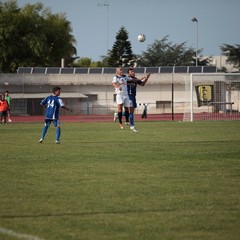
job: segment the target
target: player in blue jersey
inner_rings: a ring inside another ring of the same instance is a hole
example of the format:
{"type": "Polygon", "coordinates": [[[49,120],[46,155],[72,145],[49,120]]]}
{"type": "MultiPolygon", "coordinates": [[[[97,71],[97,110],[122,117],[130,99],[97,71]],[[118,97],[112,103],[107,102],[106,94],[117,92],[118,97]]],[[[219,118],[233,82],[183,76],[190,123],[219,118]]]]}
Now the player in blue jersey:
{"type": "Polygon", "coordinates": [[[136,128],[135,130],[134,119],[134,111],[137,106],[136,99],[137,85],[144,86],[147,82],[150,76],[150,73],[148,73],[146,77],[144,77],[141,79],[136,78],[135,73],[133,68],[129,68],[127,72],[128,72],[128,78],[130,79],[134,79],[137,81],[134,83],[128,83],[127,87],[129,99],[129,103],[130,107],[129,106],[130,113],[129,111],[130,128],[132,131],[137,132],[136,128]]]}
{"type": "Polygon", "coordinates": [[[72,110],[66,107],[63,102],[61,98],[59,97],[61,93],[61,88],[59,87],[54,87],[52,91],[52,95],[49,96],[42,100],[40,104],[46,106],[45,122],[44,127],[42,130],[42,135],[40,141],[39,139],[39,143],[42,143],[44,139],[48,129],[50,126],[52,121],[56,129],[56,143],[59,144],[60,142],[60,138],[61,132],[59,116],[59,109],[62,108],[64,109],[72,112],[72,110]]]}

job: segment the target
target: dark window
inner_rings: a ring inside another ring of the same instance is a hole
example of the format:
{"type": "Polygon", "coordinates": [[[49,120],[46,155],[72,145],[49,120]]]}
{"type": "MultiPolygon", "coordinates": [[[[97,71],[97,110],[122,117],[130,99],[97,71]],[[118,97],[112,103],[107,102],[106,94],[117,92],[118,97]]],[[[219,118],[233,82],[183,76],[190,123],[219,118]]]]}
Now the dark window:
{"type": "Polygon", "coordinates": [[[75,74],[88,74],[88,68],[75,68],[75,74]]]}
{"type": "Polygon", "coordinates": [[[176,73],[187,73],[187,67],[185,66],[175,66],[174,71],[176,73]]]}
{"type": "Polygon", "coordinates": [[[74,70],[74,68],[61,68],[61,74],[73,74],[74,70]]]}
{"type": "Polygon", "coordinates": [[[48,67],[47,70],[47,74],[59,74],[60,72],[60,68],[58,67],[48,67]]]}
{"type": "Polygon", "coordinates": [[[161,67],[160,69],[160,73],[173,73],[173,67],[161,67]]]}

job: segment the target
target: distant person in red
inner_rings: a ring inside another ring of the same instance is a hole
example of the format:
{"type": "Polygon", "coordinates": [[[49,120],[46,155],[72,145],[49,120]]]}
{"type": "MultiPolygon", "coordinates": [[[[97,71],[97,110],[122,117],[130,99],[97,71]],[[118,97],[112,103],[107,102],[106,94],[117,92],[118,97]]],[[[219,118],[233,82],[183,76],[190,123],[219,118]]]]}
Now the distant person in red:
{"type": "Polygon", "coordinates": [[[1,122],[1,124],[4,123],[2,124],[7,124],[8,108],[8,103],[5,98],[5,94],[1,94],[0,105],[1,122]]]}
{"type": "Polygon", "coordinates": [[[8,122],[12,122],[10,114],[11,100],[11,96],[10,98],[9,92],[7,89],[5,92],[5,99],[7,100],[8,104],[8,122]]]}

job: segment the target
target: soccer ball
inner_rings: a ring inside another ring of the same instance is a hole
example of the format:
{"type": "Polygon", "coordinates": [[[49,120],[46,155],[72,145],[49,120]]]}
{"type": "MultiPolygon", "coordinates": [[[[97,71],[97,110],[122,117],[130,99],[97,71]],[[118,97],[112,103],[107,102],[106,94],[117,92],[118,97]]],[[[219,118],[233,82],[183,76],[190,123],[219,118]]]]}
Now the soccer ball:
{"type": "Polygon", "coordinates": [[[138,34],[138,41],[140,42],[144,42],[146,40],[146,36],[144,34],[140,34],[139,36],[138,34]]]}

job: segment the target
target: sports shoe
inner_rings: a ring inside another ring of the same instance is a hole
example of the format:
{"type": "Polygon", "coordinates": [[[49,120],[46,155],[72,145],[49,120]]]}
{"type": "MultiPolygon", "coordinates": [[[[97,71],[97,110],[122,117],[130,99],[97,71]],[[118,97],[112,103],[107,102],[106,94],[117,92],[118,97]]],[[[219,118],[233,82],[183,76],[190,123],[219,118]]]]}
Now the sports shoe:
{"type": "Polygon", "coordinates": [[[138,132],[133,125],[132,127],[131,125],[130,129],[134,132],[137,133],[138,132]]]}
{"type": "Polygon", "coordinates": [[[41,139],[40,138],[39,143],[43,143],[43,139],[41,139]]]}
{"type": "Polygon", "coordinates": [[[114,121],[115,123],[118,117],[118,113],[114,113],[114,121]]]}
{"type": "Polygon", "coordinates": [[[123,125],[121,123],[120,125],[120,129],[124,129],[123,125]]]}
{"type": "Polygon", "coordinates": [[[56,142],[56,144],[60,144],[60,141],[56,140],[55,144],[56,142]]]}
{"type": "Polygon", "coordinates": [[[8,122],[12,122],[11,118],[10,120],[9,118],[8,122]]]}
{"type": "Polygon", "coordinates": [[[130,126],[130,122],[125,122],[125,126],[126,125],[130,126]]]}

